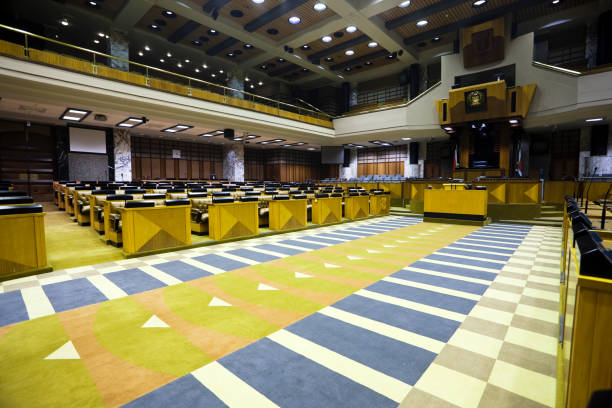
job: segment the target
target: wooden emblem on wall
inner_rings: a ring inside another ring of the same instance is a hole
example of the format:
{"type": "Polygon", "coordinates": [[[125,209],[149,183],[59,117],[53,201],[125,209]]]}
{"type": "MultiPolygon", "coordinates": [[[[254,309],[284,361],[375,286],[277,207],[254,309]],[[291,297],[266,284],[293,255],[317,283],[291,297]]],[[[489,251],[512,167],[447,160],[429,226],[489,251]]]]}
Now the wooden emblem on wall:
{"type": "Polygon", "coordinates": [[[465,28],[461,30],[462,49],[463,53],[464,67],[468,68],[491,63],[503,60],[505,55],[505,42],[504,19],[500,18],[474,26],[465,28]]]}

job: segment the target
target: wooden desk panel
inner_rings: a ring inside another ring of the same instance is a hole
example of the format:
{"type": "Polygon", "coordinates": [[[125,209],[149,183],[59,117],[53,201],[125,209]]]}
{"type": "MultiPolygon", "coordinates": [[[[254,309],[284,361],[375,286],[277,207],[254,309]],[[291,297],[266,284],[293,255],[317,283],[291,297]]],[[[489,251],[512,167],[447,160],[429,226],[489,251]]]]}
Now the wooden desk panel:
{"type": "Polygon", "coordinates": [[[292,199],[290,200],[273,200],[269,202],[269,228],[272,230],[287,230],[305,227],[307,222],[307,199],[300,199],[296,200],[292,199]]]}
{"type": "Polygon", "coordinates": [[[122,220],[123,252],[130,254],[183,246],[191,244],[190,213],[190,205],[183,206],[132,208],[119,208],[122,220]]]}
{"type": "Polygon", "coordinates": [[[227,239],[254,235],[258,234],[259,223],[258,208],[258,202],[236,202],[238,203],[214,204],[208,206],[209,220],[209,234],[212,239],[217,240],[227,239]]]}
{"type": "Polygon", "coordinates": [[[44,220],[45,213],[33,213],[29,214],[24,214],[4,215],[0,216],[0,256],[0,277],[5,277],[25,272],[43,269],[47,266],[44,220]]]}
{"type": "Polygon", "coordinates": [[[487,191],[479,190],[425,190],[424,195],[424,217],[441,218],[461,219],[468,220],[485,220],[487,216],[487,191]]]}
{"type": "Polygon", "coordinates": [[[345,198],[345,218],[350,219],[355,219],[364,218],[369,216],[369,196],[350,196],[345,198]]]}
{"type": "Polygon", "coordinates": [[[312,204],[312,220],[313,224],[326,224],[338,222],[342,220],[342,197],[332,197],[330,198],[323,198],[313,199],[312,204]]]}
{"type": "Polygon", "coordinates": [[[370,195],[369,211],[371,215],[375,215],[390,214],[390,195],[375,195],[371,196],[370,195]]]}

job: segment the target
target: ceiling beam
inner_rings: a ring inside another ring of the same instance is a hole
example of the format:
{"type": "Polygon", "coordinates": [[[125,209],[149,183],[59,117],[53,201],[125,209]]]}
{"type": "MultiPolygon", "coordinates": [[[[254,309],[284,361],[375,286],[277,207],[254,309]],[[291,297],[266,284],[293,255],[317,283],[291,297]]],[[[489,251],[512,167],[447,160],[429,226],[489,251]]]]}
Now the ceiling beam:
{"type": "Polygon", "coordinates": [[[230,37],[210,48],[206,51],[207,54],[213,56],[239,42],[238,40],[232,37],[230,37]]]}
{"type": "Polygon", "coordinates": [[[280,17],[290,11],[300,6],[310,0],[286,0],[279,5],[266,12],[244,25],[244,29],[249,32],[253,32],[280,17]]]}
{"type": "Polygon", "coordinates": [[[203,11],[208,14],[212,14],[215,10],[219,10],[230,2],[230,0],[209,0],[207,3],[202,6],[203,11]]]}
{"type": "Polygon", "coordinates": [[[333,54],[340,51],[347,49],[370,40],[370,38],[366,35],[362,35],[352,39],[335,45],[314,53],[308,56],[308,59],[312,61],[317,61],[321,58],[327,55],[333,54]]]}
{"type": "Polygon", "coordinates": [[[363,55],[353,59],[336,64],[331,67],[332,70],[337,71],[349,66],[355,64],[365,61],[371,60],[383,56],[390,54],[387,50],[381,50],[365,55],[363,55]]]}
{"type": "Polygon", "coordinates": [[[431,5],[407,14],[401,16],[385,23],[387,29],[391,30],[418,20],[425,19],[430,16],[451,8],[452,8],[473,0],[447,0],[443,1],[438,1],[431,5]]]}
{"type": "Polygon", "coordinates": [[[181,27],[179,28],[173,33],[168,37],[168,41],[173,43],[177,43],[183,39],[188,35],[199,27],[200,27],[200,24],[196,22],[190,20],[181,27]]]}
{"type": "Polygon", "coordinates": [[[121,10],[113,20],[113,25],[118,27],[125,31],[130,31],[144,16],[154,4],[155,0],[128,0],[121,10]]]}
{"type": "Polygon", "coordinates": [[[404,44],[407,45],[429,40],[439,35],[458,30],[464,27],[481,23],[495,18],[500,17],[519,9],[536,6],[541,3],[551,1],[549,0],[518,0],[520,1],[508,5],[485,11],[476,15],[463,19],[441,27],[435,28],[425,32],[404,39],[404,44]]]}

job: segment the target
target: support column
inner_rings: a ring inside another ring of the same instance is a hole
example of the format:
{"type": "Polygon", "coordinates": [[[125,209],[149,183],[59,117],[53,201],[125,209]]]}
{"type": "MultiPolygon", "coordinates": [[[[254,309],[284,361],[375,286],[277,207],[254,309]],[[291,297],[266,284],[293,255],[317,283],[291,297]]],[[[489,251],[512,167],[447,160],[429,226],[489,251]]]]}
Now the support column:
{"type": "Polygon", "coordinates": [[[129,129],[113,129],[114,151],[114,163],[115,181],[132,181],[132,171],[131,148],[131,137],[129,129]]]}
{"type": "MultiPolygon", "coordinates": [[[[241,91],[245,91],[244,86],[245,72],[237,70],[230,73],[230,77],[228,83],[228,87],[241,91]]],[[[230,96],[237,98],[244,99],[245,95],[241,92],[231,91],[230,96]]]]}
{"type": "Polygon", "coordinates": [[[426,152],[426,142],[411,142],[409,146],[416,144],[418,147],[418,155],[416,163],[411,163],[410,156],[410,148],[408,154],[408,158],[405,162],[404,169],[404,177],[411,178],[424,178],[424,164],[426,152]]]}
{"type": "Polygon", "coordinates": [[[223,150],[223,177],[232,182],[244,182],[244,144],[235,142],[230,145],[224,145],[223,150]]]}
{"type": "Polygon", "coordinates": [[[349,167],[344,167],[343,164],[339,164],[340,168],[339,173],[341,179],[346,179],[357,178],[358,174],[358,170],[357,149],[347,149],[344,151],[348,151],[350,155],[349,163],[349,167]]]}
{"type": "MultiPolygon", "coordinates": [[[[129,60],[129,44],[126,33],[121,31],[112,29],[110,33],[109,46],[109,54],[115,57],[121,58],[125,60],[129,60]]],[[[110,64],[111,68],[113,68],[125,71],[129,71],[129,64],[125,62],[113,59],[111,59],[110,64]]]]}

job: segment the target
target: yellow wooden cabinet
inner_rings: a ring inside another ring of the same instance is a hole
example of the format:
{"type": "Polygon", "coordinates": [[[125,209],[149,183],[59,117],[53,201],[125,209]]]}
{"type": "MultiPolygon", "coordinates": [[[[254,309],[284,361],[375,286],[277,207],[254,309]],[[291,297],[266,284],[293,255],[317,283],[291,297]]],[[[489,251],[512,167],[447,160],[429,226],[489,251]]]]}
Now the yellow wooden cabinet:
{"type": "Polygon", "coordinates": [[[369,216],[369,196],[346,196],[345,199],[345,218],[350,219],[355,219],[364,218],[369,216]]]}
{"type": "Polygon", "coordinates": [[[269,226],[271,230],[287,230],[301,228],[305,228],[307,221],[307,199],[292,199],[290,200],[273,200],[269,202],[269,226]]]}
{"type": "Polygon", "coordinates": [[[14,214],[6,215],[0,215],[0,256],[0,278],[5,278],[10,276],[40,271],[47,269],[46,246],[44,223],[44,219],[45,213],[39,213],[14,214]]]}
{"type": "Polygon", "coordinates": [[[209,220],[209,234],[212,239],[219,240],[256,235],[258,234],[259,223],[258,212],[258,202],[235,202],[233,203],[227,203],[213,204],[208,206],[209,220]]]}
{"type": "Polygon", "coordinates": [[[424,216],[432,218],[444,218],[479,221],[487,219],[487,191],[483,190],[424,190],[424,216]]]}
{"type": "Polygon", "coordinates": [[[381,195],[374,195],[370,196],[369,211],[370,215],[381,215],[390,213],[390,195],[385,194],[381,195]]]}
{"type": "Polygon", "coordinates": [[[342,219],[342,197],[331,197],[329,198],[323,198],[313,199],[312,206],[312,220],[313,224],[326,224],[340,222],[342,219]]]}

